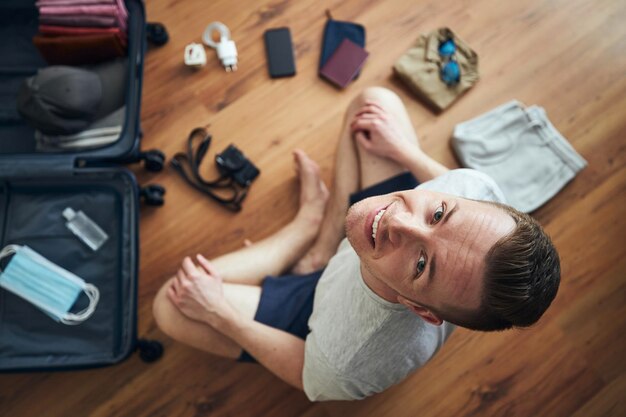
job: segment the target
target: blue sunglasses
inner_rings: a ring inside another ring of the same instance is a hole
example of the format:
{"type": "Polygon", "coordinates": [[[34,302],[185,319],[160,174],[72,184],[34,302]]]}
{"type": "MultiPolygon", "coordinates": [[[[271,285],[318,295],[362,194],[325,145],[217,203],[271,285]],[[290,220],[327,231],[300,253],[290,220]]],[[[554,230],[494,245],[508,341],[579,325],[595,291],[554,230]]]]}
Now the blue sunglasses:
{"type": "Polygon", "coordinates": [[[457,48],[452,38],[448,38],[448,39],[440,43],[438,50],[439,54],[442,59],[442,63],[440,71],[440,76],[442,80],[446,85],[451,86],[458,84],[460,80],[460,67],[454,56],[457,48]]]}

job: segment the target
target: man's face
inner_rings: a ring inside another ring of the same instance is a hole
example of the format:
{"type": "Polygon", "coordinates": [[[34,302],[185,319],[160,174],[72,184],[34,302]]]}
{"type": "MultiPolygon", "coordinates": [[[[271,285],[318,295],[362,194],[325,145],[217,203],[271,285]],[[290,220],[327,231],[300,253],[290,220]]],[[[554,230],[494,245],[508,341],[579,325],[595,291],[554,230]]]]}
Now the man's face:
{"type": "Polygon", "coordinates": [[[447,306],[475,310],[479,307],[485,266],[484,258],[494,244],[514,229],[516,223],[508,214],[491,205],[446,194],[423,190],[409,190],[370,198],[361,201],[350,208],[346,220],[347,237],[361,260],[361,272],[366,283],[376,292],[389,301],[403,303],[422,316],[421,312],[434,310],[445,311],[447,306]]]}

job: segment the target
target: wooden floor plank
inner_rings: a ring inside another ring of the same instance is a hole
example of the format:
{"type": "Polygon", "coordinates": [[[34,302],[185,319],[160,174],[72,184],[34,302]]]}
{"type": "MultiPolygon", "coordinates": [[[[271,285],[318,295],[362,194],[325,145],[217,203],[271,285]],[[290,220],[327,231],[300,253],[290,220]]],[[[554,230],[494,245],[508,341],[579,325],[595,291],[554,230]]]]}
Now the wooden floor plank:
{"type": "Polygon", "coordinates": [[[578,410],[572,417],[609,417],[626,415],[626,400],[623,398],[626,391],[626,376],[622,374],[608,385],[583,407],[578,410]]]}

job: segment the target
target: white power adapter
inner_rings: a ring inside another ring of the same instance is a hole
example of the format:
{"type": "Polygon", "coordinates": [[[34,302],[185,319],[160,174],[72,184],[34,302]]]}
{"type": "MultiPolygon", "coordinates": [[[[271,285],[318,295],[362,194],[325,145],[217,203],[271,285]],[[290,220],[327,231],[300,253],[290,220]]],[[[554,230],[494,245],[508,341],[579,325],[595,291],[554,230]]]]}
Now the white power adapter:
{"type": "Polygon", "coordinates": [[[186,46],[184,56],[184,61],[185,65],[195,68],[200,68],[206,65],[207,59],[205,51],[203,45],[198,43],[192,43],[186,46]]]}
{"type": "Polygon", "coordinates": [[[230,31],[227,26],[220,22],[213,22],[208,25],[203,34],[203,41],[206,45],[216,49],[218,57],[221,60],[222,64],[227,72],[236,71],[237,69],[237,51],[235,43],[230,37],[230,31]],[[213,32],[217,30],[220,35],[220,40],[217,44],[213,39],[213,32]]]}

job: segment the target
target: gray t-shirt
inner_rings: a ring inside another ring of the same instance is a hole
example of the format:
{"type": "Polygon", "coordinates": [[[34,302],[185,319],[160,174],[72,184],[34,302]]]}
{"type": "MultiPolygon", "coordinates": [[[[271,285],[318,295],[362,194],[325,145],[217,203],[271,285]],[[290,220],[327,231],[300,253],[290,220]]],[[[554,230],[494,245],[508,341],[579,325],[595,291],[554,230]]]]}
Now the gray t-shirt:
{"type": "MultiPolygon", "coordinates": [[[[436,353],[454,329],[452,324],[445,322],[440,326],[434,326],[424,321],[402,305],[386,301],[373,292],[364,282],[361,275],[359,258],[346,238],[341,243],[336,254],[330,261],[316,287],[313,311],[308,323],[310,332],[306,339],[303,378],[304,391],[311,401],[360,399],[382,391],[404,379],[409,373],[422,366],[436,353]]],[[[504,202],[504,196],[491,178],[477,171],[458,168],[417,187],[473,199],[504,202]]]]}

